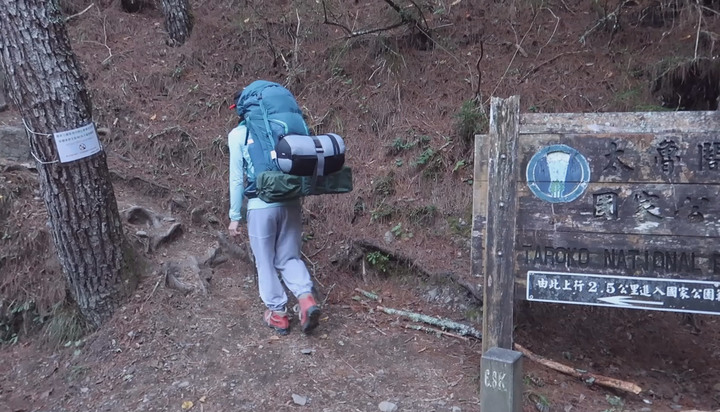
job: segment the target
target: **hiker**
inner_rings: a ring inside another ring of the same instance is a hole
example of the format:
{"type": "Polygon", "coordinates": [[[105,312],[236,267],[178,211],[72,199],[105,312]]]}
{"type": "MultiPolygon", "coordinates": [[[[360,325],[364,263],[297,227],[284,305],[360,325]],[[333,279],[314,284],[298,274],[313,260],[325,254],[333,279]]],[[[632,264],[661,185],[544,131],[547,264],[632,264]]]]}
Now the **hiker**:
{"type": "MultiPolygon", "coordinates": [[[[249,130],[260,130],[253,127],[247,127],[252,117],[241,118],[241,123],[228,133],[229,159],[229,190],[230,204],[229,215],[230,223],[228,228],[230,236],[241,236],[240,224],[244,217],[241,212],[244,197],[247,197],[247,234],[255,261],[258,277],[259,294],[267,309],[264,314],[264,322],[283,336],[289,332],[289,319],[286,307],[288,298],[277,272],[279,272],[284,283],[298,300],[301,331],[309,334],[318,324],[321,311],[312,294],[313,284],[306,266],[301,258],[301,238],[302,228],[300,199],[270,203],[261,200],[248,188],[254,186],[255,170],[251,146],[257,139],[249,130]]],[[[238,102],[238,94],[233,101],[238,102]]]]}

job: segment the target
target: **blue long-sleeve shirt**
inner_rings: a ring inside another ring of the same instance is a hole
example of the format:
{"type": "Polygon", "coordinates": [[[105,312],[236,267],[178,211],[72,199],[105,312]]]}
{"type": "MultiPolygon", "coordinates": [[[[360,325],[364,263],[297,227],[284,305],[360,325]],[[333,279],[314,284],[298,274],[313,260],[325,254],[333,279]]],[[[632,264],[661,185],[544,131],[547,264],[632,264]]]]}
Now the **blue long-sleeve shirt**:
{"type": "MultiPolygon", "coordinates": [[[[241,212],[244,194],[245,182],[246,173],[253,180],[255,175],[253,167],[246,143],[247,128],[244,124],[240,124],[230,131],[228,135],[229,159],[229,192],[230,202],[229,217],[231,221],[241,221],[243,217],[241,212]]],[[[284,202],[268,203],[258,198],[253,198],[248,200],[247,209],[250,210],[299,204],[299,199],[284,202]]]]}

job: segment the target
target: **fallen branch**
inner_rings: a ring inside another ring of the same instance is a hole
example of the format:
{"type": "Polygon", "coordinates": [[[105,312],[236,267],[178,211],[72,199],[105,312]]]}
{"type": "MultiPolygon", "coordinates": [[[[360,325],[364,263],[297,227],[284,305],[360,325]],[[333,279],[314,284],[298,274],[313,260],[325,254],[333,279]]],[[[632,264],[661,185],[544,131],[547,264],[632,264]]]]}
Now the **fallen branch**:
{"type": "Polygon", "coordinates": [[[521,352],[524,356],[533,361],[554,370],[580,379],[589,384],[595,384],[606,387],[623,390],[637,395],[642,392],[642,388],[634,383],[591,373],[578,369],[547,359],[532,352],[516,343],[514,345],[515,350],[521,352]]]}
{"type": "Polygon", "coordinates": [[[433,328],[420,325],[406,324],[404,327],[407,329],[411,329],[441,335],[452,337],[463,340],[468,341],[467,337],[452,333],[438,329],[433,328]]]}
{"type": "Polygon", "coordinates": [[[380,302],[383,300],[377,294],[363,290],[359,288],[355,288],[355,290],[363,295],[368,298],[376,301],[380,302]]]}
{"type": "Polygon", "coordinates": [[[420,322],[429,324],[443,328],[455,330],[462,335],[474,337],[478,339],[482,339],[482,333],[474,328],[470,326],[447,319],[439,318],[413,312],[389,308],[381,306],[377,306],[377,310],[381,311],[387,314],[397,316],[402,316],[410,319],[416,322],[420,322]]]}

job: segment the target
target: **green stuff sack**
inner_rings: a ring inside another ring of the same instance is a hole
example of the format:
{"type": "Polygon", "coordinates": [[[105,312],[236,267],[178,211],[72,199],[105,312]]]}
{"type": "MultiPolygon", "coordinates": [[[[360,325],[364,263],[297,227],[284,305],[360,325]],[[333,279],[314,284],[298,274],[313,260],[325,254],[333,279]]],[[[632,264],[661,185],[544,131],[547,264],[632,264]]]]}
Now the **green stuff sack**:
{"type": "Polygon", "coordinates": [[[351,192],[353,188],[352,179],[352,172],[350,167],[344,166],[340,171],[323,176],[317,176],[313,186],[313,176],[299,176],[287,174],[281,171],[266,171],[259,174],[256,180],[257,190],[257,194],[260,199],[266,202],[271,203],[290,200],[305,196],[328,194],[339,194],[351,192]]]}

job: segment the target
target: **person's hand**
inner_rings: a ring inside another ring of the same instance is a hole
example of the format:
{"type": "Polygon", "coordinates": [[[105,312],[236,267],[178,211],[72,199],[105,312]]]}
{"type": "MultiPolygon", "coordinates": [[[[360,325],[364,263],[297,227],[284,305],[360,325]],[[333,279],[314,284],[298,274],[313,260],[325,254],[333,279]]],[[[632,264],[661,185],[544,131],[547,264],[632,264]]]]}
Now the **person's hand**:
{"type": "Polygon", "coordinates": [[[228,231],[230,236],[234,237],[240,235],[241,233],[239,229],[239,221],[231,221],[231,222],[228,227],[228,231]]]}

